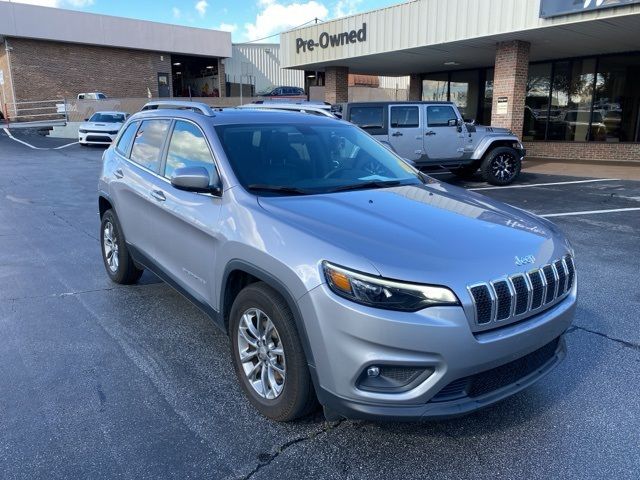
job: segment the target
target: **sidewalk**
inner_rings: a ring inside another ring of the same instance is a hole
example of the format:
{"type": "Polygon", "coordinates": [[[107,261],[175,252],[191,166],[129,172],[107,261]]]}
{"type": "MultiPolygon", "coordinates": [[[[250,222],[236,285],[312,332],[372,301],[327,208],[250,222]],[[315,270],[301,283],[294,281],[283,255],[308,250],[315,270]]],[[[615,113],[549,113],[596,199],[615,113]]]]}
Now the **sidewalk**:
{"type": "Polygon", "coordinates": [[[577,176],[599,178],[612,178],[632,180],[640,180],[640,161],[622,161],[618,162],[606,161],[564,160],[542,158],[527,158],[523,163],[523,171],[535,173],[577,176]]]}

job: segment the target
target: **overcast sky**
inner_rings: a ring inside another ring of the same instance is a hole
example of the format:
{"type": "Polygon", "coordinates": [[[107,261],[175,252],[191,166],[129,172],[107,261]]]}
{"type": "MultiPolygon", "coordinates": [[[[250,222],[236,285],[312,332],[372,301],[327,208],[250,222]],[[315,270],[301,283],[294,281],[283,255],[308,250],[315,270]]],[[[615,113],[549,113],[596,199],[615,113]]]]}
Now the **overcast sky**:
{"type": "MultiPolygon", "coordinates": [[[[402,2],[398,0],[246,0],[79,0],[9,0],[16,2],[77,10],[205,28],[210,28],[230,31],[234,42],[251,41],[283,31],[315,19],[326,20],[402,2]]],[[[278,37],[274,36],[265,41],[278,42],[278,37]]]]}

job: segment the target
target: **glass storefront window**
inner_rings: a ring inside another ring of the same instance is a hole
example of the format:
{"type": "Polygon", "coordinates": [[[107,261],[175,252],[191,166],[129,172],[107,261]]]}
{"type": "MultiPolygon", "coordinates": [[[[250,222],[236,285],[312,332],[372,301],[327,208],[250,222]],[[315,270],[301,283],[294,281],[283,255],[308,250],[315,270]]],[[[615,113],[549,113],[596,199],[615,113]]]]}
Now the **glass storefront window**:
{"type": "Polygon", "coordinates": [[[479,70],[466,71],[451,72],[449,91],[450,89],[450,100],[456,104],[464,120],[470,121],[477,119],[480,91],[479,70]]]}
{"type": "Polygon", "coordinates": [[[425,101],[448,101],[448,73],[442,73],[440,74],[432,74],[424,76],[422,82],[422,99],[425,101]]]}
{"type": "Polygon", "coordinates": [[[606,135],[593,140],[612,142],[627,142],[640,141],[639,131],[640,127],[639,117],[640,105],[640,83],[636,80],[640,75],[640,54],[634,55],[623,55],[603,57],[599,60],[593,107],[594,115],[601,115],[606,135]]]}
{"type": "Polygon", "coordinates": [[[523,140],[544,140],[547,126],[547,121],[549,114],[549,96],[551,85],[551,63],[530,65],[529,69],[526,92],[523,133],[523,140]]]}
{"type": "Polygon", "coordinates": [[[493,98],[494,68],[485,70],[484,89],[482,111],[480,116],[479,123],[483,125],[490,125],[491,121],[493,98]]]}

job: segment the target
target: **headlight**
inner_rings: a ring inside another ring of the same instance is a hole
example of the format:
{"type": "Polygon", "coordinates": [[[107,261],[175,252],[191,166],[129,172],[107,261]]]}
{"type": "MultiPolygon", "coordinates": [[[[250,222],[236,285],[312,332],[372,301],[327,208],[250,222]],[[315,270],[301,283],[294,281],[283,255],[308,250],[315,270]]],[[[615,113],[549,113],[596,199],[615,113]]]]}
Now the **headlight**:
{"type": "Polygon", "coordinates": [[[447,288],[438,286],[414,284],[395,281],[356,272],[337,266],[325,261],[323,265],[324,273],[328,284],[331,290],[338,295],[361,304],[377,308],[405,311],[416,311],[432,306],[459,305],[458,299],[452,291],[447,288]]]}

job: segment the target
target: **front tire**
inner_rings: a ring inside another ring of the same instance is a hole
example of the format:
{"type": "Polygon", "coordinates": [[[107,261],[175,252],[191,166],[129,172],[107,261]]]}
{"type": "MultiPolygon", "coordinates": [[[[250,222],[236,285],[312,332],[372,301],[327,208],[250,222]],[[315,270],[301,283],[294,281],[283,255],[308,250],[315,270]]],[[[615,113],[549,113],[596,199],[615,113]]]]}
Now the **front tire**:
{"type": "Polygon", "coordinates": [[[295,324],[293,315],[285,300],[272,288],[261,281],[245,287],[237,296],[231,308],[229,326],[233,364],[238,379],[245,394],[254,407],[264,416],[277,421],[290,421],[308,414],[316,407],[316,399],[306,360],[295,324]]]}
{"type": "Polygon", "coordinates": [[[103,215],[101,219],[100,238],[103,261],[107,273],[112,281],[119,284],[132,284],[137,282],[144,271],[137,268],[128,250],[125,239],[116,214],[112,209],[108,209],[103,215]]]}
{"type": "Polygon", "coordinates": [[[497,147],[489,152],[485,157],[481,166],[481,170],[484,180],[493,185],[500,186],[508,185],[517,179],[521,170],[521,162],[518,153],[513,148],[507,147],[497,147]]]}

